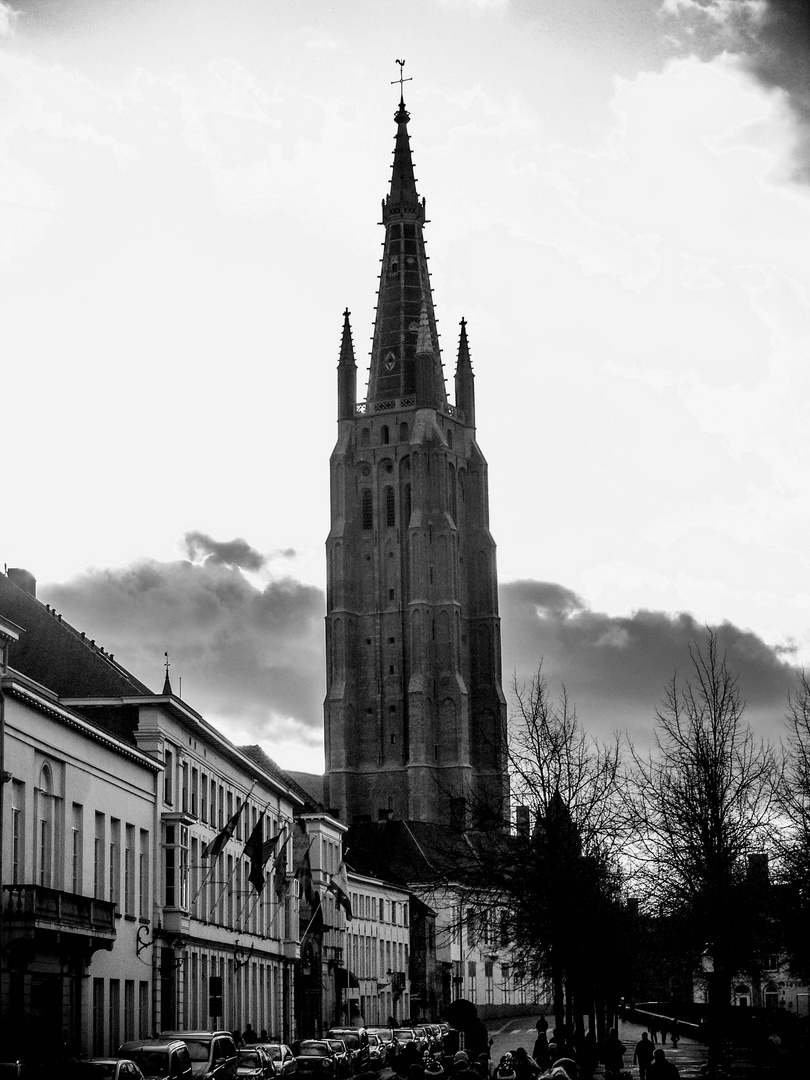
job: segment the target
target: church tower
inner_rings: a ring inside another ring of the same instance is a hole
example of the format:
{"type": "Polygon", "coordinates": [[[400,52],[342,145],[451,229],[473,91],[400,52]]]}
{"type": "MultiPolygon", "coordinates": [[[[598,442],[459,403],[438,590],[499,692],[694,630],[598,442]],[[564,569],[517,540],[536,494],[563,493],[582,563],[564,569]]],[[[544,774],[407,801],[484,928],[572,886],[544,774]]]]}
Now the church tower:
{"type": "Polygon", "coordinates": [[[390,192],[381,206],[385,237],[366,401],[357,401],[357,372],[348,310],[344,316],[338,371],[338,438],[331,460],[331,527],[327,543],[327,690],[325,708],[328,802],[349,824],[399,818],[463,827],[506,813],[508,788],[503,740],[506,707],[501,684],[501,654],[495,549],[488,522],[487,464],[476,442],[474,384],[465,321],[461,321],[455,377],[455,405],[448,403],[424,242],[425,202],[417,194],[408,130],[409,115],[401,98],[395,118],[396,135],[390,192]]]}

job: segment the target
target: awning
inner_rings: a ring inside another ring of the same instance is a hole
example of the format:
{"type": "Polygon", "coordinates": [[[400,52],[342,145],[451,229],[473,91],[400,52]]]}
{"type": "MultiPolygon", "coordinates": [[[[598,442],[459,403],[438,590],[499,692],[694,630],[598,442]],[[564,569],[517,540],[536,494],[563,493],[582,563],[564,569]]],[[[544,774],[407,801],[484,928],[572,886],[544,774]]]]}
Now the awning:
{"type": "Polygon", "coordinates": [[[359,983],[357,978],[353,972],[347,968],[341,967],[335,968],[336,982],[336,989],[355,988],[359,988],[359,983]]]}

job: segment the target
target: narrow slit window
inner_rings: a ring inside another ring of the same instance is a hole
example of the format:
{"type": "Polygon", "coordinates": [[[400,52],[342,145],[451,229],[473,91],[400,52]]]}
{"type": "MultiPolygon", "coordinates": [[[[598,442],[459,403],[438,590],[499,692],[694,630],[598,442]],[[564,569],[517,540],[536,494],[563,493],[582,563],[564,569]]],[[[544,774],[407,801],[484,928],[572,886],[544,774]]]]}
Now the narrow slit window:
{"type": "Polygon", "coordinates": [[[367,530],[372,529],[373,525],[372,493],[368,488],[362,491],[362,529],[367,530]]]}

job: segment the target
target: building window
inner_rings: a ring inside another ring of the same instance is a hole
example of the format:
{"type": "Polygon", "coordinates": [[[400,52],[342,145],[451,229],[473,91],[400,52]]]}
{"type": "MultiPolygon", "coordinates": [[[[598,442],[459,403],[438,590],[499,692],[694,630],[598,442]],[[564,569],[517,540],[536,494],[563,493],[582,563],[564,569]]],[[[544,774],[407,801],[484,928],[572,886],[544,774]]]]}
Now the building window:
{"type": "Polygon", "coordinates": [[[109,867],[109,901],[120,906],[120,858],[121,836],[120,821],[116,819],[111,819],[110,826],[109,867]]]}
{"type": "Polygon", "coordinates": [[[164,901],[167,907],[187,908],[188,900],[187,892],[188,864],[188,828],[182,825],[166,824],[165,829],[164,858],[164,901]]]}
{"type": "Polygon", "coordinates": [[[138,1007],[138,1038],[147,1038],[150,1032],[149,1015],[149,983],[145,980],[139,981],[138,996],[139,1000],[138,1007]]]}
{"type": "Polygon", "coordinates": [[[390,434],[389,429],[387,425],[383,425],[381,429],[381,443],[387,445],[390,441],[390,434]]]}
{"type": "Polygon", "coordinates": [[[205,772],[201,773],[200,794],[200,818],[203,823],[207,823],[208,817],[208,776],[205,772]]]}
{"type": "Polygon", "coordinates": [[[371,490],[367,488],[362,491],[361,514],[361,522],[363,530],[371,530],[373,526],[373,516],[372,495],[371,490]]]}
{"type": "Polygon", "coordinates": [[[105,874],[105,820],[104,815],[96,812],[95,817],[94,858],[94,898],[99,899],[104,899],[105,874]]]}
{"type": "Polygon", "coordinates": [[[167,748],[164,754],[164,802],[170,806],[173,802],[173,784],[174,756],[171,750],[167,748]]]}
{"type": "Polygon", "coordinates": [[[120,1013],[121,1009],[120,990],[120,980],[116,979],[110,979],[109,1010],[109,1040],[111,1047],[117,1048],[120,1044],[120,1013]]]}
{"type": "Polygon", "coordinates": [[[24,797],[24,784],[15,780],[12,783],[11,830],[11,883],[17,883],[22,881],[24,876],[24,821],[23,817],[24,797]]]}
{"type": "Polygon", "coordinates": [[[135,911],[135,830],[133,824],[126,824],[125,829],[124,876],[124,898],[125,912],[129,915],[134,915],[135,911]]]}
{"type": "Polygon", "coordinates": [[[139,871],[139,914],[142,919],[150,918],[149,889],[149,833],[145,830],[140,830],[139,871]]]}
{"type": "Polygon", "coordinates": [[[196,817],[198,812],[198,800],[199,774],[197,768],[192,768],[191,781],[191,804],[190,811],[192,815],[196,817]]]}
{"type": "Polygon", "coordinates": [[[135,1039],[135,984],[134,980],[126,980],[124,986],[124,1041],[129,1041],[135,1039]]]}
{"type": "Polygon", "coordinates": [[[181,797],[181,808],[183,812],[188,812],[188,786],[189,768],[187,762],[183,761],[179,768],[180,793],[181,797]]]}
{"type": "Polygon", "coordinates": [[[46,763],[41,769],[38,795],[39,811],[39,834],[38,838],[39,850],[39,884],[44,887],[52,887],[53,841],[53,788],[51,770],[46,763]]]}
{"type": "Polygon", "coordinates": [[[82,890],[83,806],[73,802],[72,809],[71,850],[71,891],[75,894],[80,894],[82,890]]]}
{"type": "Polygon", "coordinates": [[[389,486],[385,488],[386,521],[387,527],[392,527],[396,525],[395,516],[395,500],[393,487],[389,486]]]}

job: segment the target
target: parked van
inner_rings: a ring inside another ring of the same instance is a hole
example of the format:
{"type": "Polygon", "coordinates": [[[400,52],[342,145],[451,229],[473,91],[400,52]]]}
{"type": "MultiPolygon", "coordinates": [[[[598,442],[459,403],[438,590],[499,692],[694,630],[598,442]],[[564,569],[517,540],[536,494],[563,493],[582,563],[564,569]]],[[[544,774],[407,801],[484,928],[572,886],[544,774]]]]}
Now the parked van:
{"type": "Polygon", "coordinates": [[[155,1038],[130,1041],[119,1046],[117,1057],[128,1059],[136,1063],[147,1080],[192,1080],[193,1075],[190,1056],[186,1043],[176,1038],[155,1038]]]}
{"type": "Polygon", "coordinates": [[[236,1048],[231,1033],[226,1031],[163,1031],[158,1034],[160,1038],[182,1040],[187,1046],[190,1058],[193,1080],[236,1080],[237,1060],[236,1048]]]}

